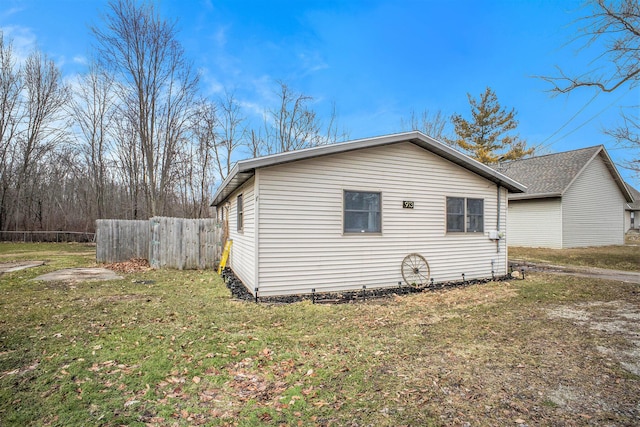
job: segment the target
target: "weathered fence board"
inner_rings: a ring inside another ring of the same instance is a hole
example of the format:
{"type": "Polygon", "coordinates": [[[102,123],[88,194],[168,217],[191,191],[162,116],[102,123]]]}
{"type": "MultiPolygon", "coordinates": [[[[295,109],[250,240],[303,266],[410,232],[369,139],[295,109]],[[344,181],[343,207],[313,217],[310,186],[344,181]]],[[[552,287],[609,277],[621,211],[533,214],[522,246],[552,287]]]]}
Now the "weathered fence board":
{"type": "Polygon", "coordinates": [[[144,220],[96,220],[96,256],[97,262],[120,262],[135,258],[140,258],[147,259],[149,252],[149,222],[144,220]]]}
{"type": "Polygon", "coordinates": [[[144,245],[138,236],[142,236],[146,233],[146,246],[136,253],[136,257],[147,259],[153,268],[199,269],[214,268],[219,260],[221,252],[220,240],[222,236],[221,226],[213,219],[192,219],[161,217],[155,217],[147,221],[136,221],[135,230],[121,230],[119,222],[125,229],[131,221],[109,220],[99,220],[97,227],[98,232],[96,237],[98,262],[117,262],[126,260],[135,256],[129,256],[131,246],[138,248],[138,239],[140,245],[144,245]]]}

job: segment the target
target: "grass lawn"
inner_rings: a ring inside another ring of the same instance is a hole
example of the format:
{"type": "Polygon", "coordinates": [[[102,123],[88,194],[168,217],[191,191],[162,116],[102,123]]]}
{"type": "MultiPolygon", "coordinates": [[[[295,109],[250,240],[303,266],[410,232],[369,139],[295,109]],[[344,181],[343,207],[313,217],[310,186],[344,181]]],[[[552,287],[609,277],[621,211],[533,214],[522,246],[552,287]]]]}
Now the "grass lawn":
{"type": "Polygon", "coordinates": [[[36,275],[62,268],[94,265],[94,252],[89,246],[65,244],[0,244],[0,261],[46,259],[48,265],[0,275],[0,426],[52,425],[57,426],[106,425],[190,426],[197,425],[335,426],[546,425],[634,425],[640,420],[640,346],[639,337],[640,295],[638,285],[538,274],[528,275],[525,281],[502,282],[340,305],[314,305],[308,302],[285,305],[269,305],[235,301],[213,271],[149,271],[125,274],[124,279],[105,282],[50,283],[31,281],[36,275]]]}
{"type": "Polygon", "coordinates": [[[605,268],[629,271],[640,271],[640,246],[628,245],[622,245],[618,246],[594,247],[569,249],[528,248],[518,247],[509,247],[509,255],[510,259],[520,259],[532,262],[540,262],[561,265],[569,265],[605,268]]]}

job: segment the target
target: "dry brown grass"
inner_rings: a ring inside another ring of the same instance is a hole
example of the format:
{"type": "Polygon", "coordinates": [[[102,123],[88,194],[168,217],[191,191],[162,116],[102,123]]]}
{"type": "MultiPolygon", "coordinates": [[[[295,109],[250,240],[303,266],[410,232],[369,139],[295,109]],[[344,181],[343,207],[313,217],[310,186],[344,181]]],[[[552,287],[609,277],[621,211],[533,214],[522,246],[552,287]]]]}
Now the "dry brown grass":
{"type": "Polygon", "coordinates": [[[519,259],[534,262],[550,263],[560,265],[569,265],[601,268],[631,271],[640,271],[640,246],[626,245],[621,246],[591,247],[585,248],[563,249],[533,248],[509,247],[509,259],[519,259]]]}
{"type": "MultiPolygon", "coordinates": [[[[527,275],[527,280],[495,283],[339,305],[288,304],[271,305],[234,301],[214,272],[148,271],[129,274],[119,281],[67,285],[39,284],[29,280],[38,273],[27,270],[3,276],[0,286],[0,425],[108,425],[190,426],[194,425],[439,426],[553,425],[560,426],[636,425],[640,417],[640,394],[638,324],[640,301],[639,285],[542,274],[527,275]]],[[[77,262],[61,256],[40,270],[77,262]]]]}

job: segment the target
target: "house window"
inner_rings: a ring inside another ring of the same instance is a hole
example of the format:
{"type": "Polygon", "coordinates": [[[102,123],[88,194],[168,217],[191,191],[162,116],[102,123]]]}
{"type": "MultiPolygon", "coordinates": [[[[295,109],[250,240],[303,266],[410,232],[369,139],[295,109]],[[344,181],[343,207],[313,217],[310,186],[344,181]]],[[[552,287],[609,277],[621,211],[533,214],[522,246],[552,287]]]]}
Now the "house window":
{"type": "Polygon", "coordinates": [[[344,233],[381,233],[381,193],[377,192],[366,192],[344,191],[344,233]]]}
{"type": "Polygon", "coordinates": [[[447,197],[447,216],[446,220],[447,232],[484,232],[484,203],[483,199],[464,198],[454,197],[447,197]]]}
{"type": "Polygon", "coordinates": [[[240,231],[239,232],[243,230],[243,196],[241,193],[237,198],[237,231],[240,231]]]}
{"type": "Polygon", "coordinates": [[[465,199],[461,198],[447,197],[447,232],[465,232],[465,223],[464,219],[465,215],[464,204],[465,199]]]}
{"type": "Polygon", "coordinates": [[[483,232],[484,230],[483,199],[467,199],[467,232],[483,232]]]}

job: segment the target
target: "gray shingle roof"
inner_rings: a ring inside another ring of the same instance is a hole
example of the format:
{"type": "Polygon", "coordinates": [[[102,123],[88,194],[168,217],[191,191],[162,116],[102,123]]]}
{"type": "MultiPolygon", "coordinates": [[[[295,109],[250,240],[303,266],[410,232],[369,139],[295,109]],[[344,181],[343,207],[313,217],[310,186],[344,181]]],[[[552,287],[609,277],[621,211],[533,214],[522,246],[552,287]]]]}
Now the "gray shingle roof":
{"type": "Polygon", "coordinates": [[[562,195],[584,168],[596,155],[601,154],[604,161],[610,171],[612,176],[628,201],[632,200],[629,192],[603,146],[603,145],[540,156],[503,163],[496,167],[499,172],[525,185],[527,189],[524,194],[510,195],[510,199],[522,199],[548,197],[558,197],[562,195]]]}
{"type": "Polygon", "coordinates": [[[633,197],[634,198],[634,202],[632,203],[628,203],[628,210],[640,210],[640,192],[629,184],[625,183],[629,191],[633,197]]]}

